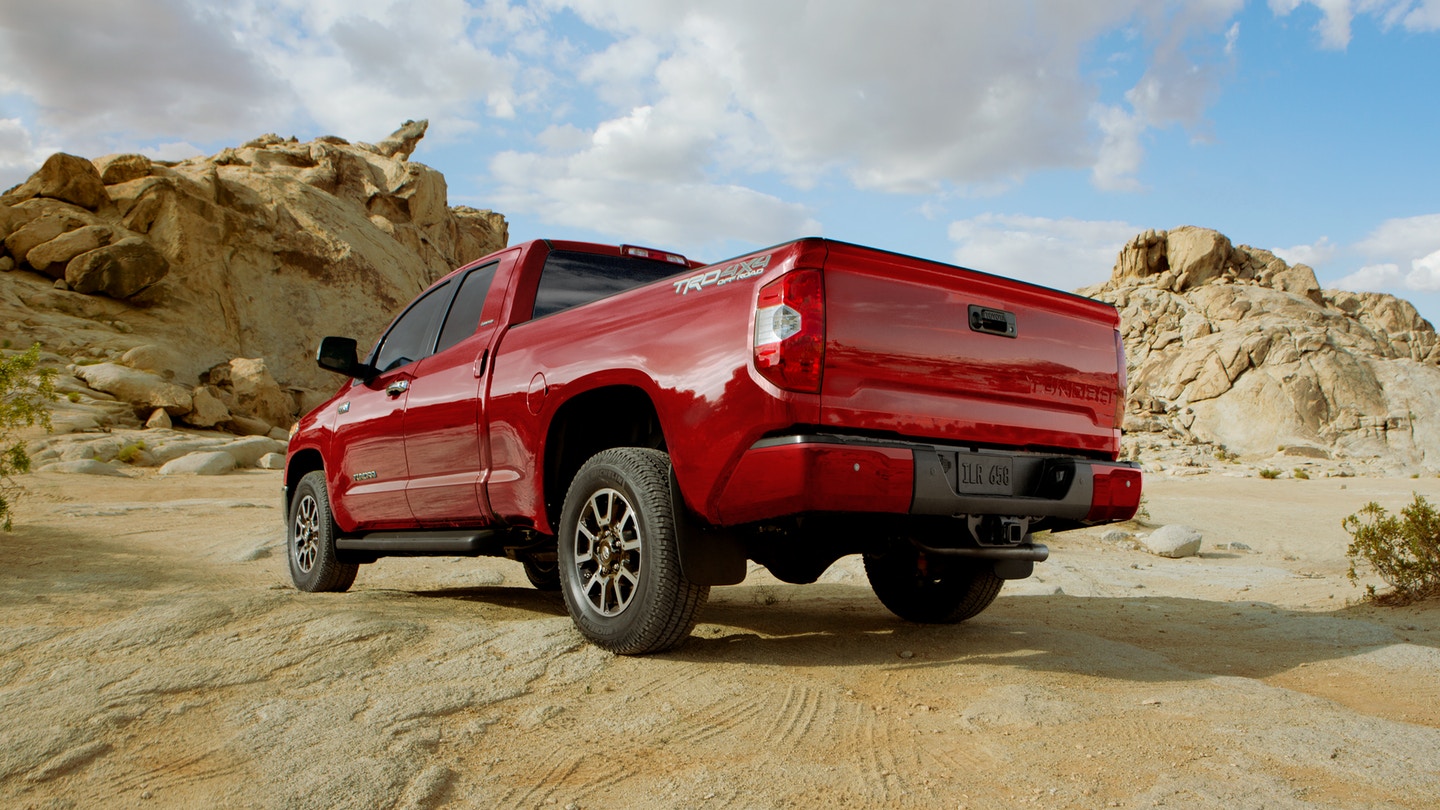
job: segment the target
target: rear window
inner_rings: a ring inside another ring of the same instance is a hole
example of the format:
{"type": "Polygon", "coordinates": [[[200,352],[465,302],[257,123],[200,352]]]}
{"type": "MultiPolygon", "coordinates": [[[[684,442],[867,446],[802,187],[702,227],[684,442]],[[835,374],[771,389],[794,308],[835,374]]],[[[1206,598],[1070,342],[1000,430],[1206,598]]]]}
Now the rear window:
{"type": "Polygon", "coordinates": [[[532,318],[536,319],[677,274],[685,269],[669,263],[646,259],[556,250],[548,256],[540,278],[532,318]]]}

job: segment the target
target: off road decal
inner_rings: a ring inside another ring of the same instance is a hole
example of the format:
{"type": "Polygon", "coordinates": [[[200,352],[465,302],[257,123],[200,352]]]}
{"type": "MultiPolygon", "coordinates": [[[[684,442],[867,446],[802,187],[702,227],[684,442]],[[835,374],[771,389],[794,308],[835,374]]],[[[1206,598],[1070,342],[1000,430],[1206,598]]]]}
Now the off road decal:
{"type": "Polygon", "coordinates": [[[767,254],[731,264],[722,268],[716,268],[689,278],[674,282],[676,295],[687,295],[690,291],[701,292],[705,287],[720,286],[762,274],[770,262],[771,255],[767,254]]]}

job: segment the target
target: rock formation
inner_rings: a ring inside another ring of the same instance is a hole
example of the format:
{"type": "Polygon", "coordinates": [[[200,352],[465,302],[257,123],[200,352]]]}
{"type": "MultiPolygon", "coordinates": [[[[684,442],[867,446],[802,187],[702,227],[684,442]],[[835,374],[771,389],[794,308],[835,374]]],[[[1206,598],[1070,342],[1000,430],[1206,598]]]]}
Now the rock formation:
{"type": "Polygon", "coordinates": [[[1241,245],[1210,229],[1184,227],[1139,234],[1121,251],[1109,282],[1080,292],[1114,303],[1120,310],[1129,370],[1126,429],[1131,435],[1157,434],[1221,449],[1222,455],[1270,456],[1283,447],[1290,455],[1358,459],[1373,458],[1398,468],[1440,470],[1440,338],[1409,303],[1389,295],[1322,290],[1311,267],[1288,264],[1269,251],[1241,245]]]}
{"type": "Polygon", "coordinates": [[[404,303],[445,272],[507,244],[505,218],[492,212],[448,205],[445,178],[429,167],[407,160],[427,127],[410,121],[376,147],[324,136],[306,144],[269,134],[210,157],[168,163],[130,154],[89,159],[55,154],[26,182],[0,196],[0,311],[6,348],[20,349],[39,341],[54,362],[68,364],[71,372],[56,417],[72,429],[156,423],[263,434],[287,427],[296,415],[332,392],[341,380],[315,367],[312,354],[321,336],[337,333],[372,342],[404,303]]]}

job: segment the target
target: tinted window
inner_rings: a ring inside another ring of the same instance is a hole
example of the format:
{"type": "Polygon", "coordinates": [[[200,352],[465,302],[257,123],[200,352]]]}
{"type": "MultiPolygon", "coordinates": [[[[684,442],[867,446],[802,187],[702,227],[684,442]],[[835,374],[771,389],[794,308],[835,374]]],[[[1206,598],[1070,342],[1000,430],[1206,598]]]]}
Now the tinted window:
{"type": "Polygon", "coordinates": [[[395,323],[382,339],[374,365],[383,372],[408,364],[429,355],[429,348],[433,339],[435,322],[442,313],[448,297],[445,293],[451,283],[447,282],[429,292],[416,301],[395,323]]]}
{"type": "Polygon", "coordinates": [[[493,263],[469,272],[464,278],[447,315],[435,351],[440,352],[473,335],[477,328],[485,299],[496,273],[498,263],[493,263]]]}
{"type": "Polygon", "coordinates": [[[687,268],[655,260],[562,251],[555,251],[548,256],[540,278],[532,318],[538,318],[674,275],[687,268]]]}

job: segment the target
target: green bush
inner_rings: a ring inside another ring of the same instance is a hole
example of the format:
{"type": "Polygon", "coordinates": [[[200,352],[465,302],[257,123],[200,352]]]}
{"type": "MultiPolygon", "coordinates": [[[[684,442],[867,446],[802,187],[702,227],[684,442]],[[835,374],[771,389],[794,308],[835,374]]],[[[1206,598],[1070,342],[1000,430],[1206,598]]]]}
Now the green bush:
{"type": "Polygon", "coordinates": [[[0,528],[9,531],[12,527],[11,502],[18,489],[13,483],[11,476],[29,471],[30,460],[23,440],[14,435],[18,429],[38,424],[50,429],[50,416],[46,405],[56,398],[54,386],[54,369],[38,368],[40,347],[38,343],[25,352],[0,359],[0,528]]]}
{"type": "Polygon", "coordinates": [[[1295,479],[1308,480],[1310,477],[1307,471],[1302,468],[1293,468],[1292,474],[1295,479]]]}
{"type": "Polygon", "coordinates": [[[1259,476],[1264,479],[1275,479],[1279,477],[1281,473],[1280,471],[1275,469],[1266,468],[1258,471],[1259,476]]]}
{"type": "Polygon", "coordinates": [[[1399,516],[1390,514],[1375,502],[1368,503],[1360,511],[1345,518],[1341,525],[1353,538],[1346,551],[1350,562],[1348,578],[1356,584],[1363,568],[1374,570],[1393,590],[1390,594],[1377,595],[1374,585],[1366,585],[1367,596],[1382,603],[1405,604],[1431,596],[1440,595],[1440,513],[1416,492],[1412,503],[1401,510],[1399,516]]]}
{"type": "Polygon", "coordinates": [[[133,462],[139,453],[147,449],[145,442],[143,440],[125,444],[117,453],[115,458],[120,461],[127,464],[133,462]]]}

